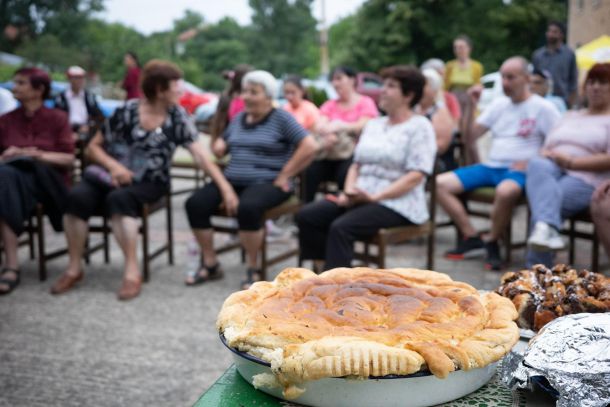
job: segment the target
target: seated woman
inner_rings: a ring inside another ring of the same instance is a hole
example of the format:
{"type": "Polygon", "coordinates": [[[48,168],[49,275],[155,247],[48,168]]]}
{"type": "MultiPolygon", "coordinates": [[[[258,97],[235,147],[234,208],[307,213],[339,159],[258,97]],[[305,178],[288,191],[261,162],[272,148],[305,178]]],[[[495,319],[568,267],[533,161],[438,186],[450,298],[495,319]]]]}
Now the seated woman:
{"type": "Polygon", "coordinates": [[[584,91],[589,107],[580,111],[567,113],[547,137],[542,152],[542,157],[531,160],[527,168],[526,189],[528,201],[531,209],[533,230],[528,240],[527,267],[540,263],[550,267],[553,260],[553,251],[563,248],[564,244],[559,234],[563,219],[589,208],[594,190],[610,178],[610,63],[595,64],[587,74],[584,86],[584,91]]]}
{"type": "Polygon", "coordinates": [[[422,97],[415,109],[416,113],[423,115],[431,121],[435,132],[437,144],[437,153],[439,156],[440,167],[440,172],[452,170],[458,166],[454,156],[453,137],[457,126],[451,115],[445,105],[444,101],[442,77],[433,69],[424,69],[422,72],[426,79],[426,83],[422,97]]]}
{"type": "Polygon", "coordinates": [[[388,116],[370,120],[365,126],[354,154],[354,163],[350,166],[343,191],[337,197],[329,195],[326,199],[306,205],[297,215],[301,256],[306,259],[325,260],[325,268],[349,267],[353,258],[353,243],[357,240],[371,237],[381,228],[423,223],[429,218],[425,190],[425,177],[432,174],[436,153],[436,142],[433,128],[428,119],[413,112],[413,107],[420,101],[425,83],[425,77],[414,66],[394,66],[383,70],[384,83],[379,104],[388,116]]]}
{"type": "Polygon", "coordinates": [[[261,247],[263,236],[261,223],[265,211],[282,203],[290,197],[293,186],[291,179],[305,168],[314,157],[317,147],[315,140],[302,128],[288,112],[273,108],[273,100],[277,92],[277,81],[270,73],[263,71],[251,71],[243,77],[243,96],[245,103],[245,111],[239,114],[229,125],[223,138],[216,139],[214,149],[232,155],[221,183],[215,180],[194,193],[186,202],[186,209],[190,225],[203,253],[203,263],[201,269],[186,281],[186,285],[196,285],[212,279],[220,278],[222,274],[213,245],[213,230],[209,218],[217,212],[225,194],[239,197],[225,204],[225,210],[229,215],[236,216],[239,224],[239,237],[247,256],[247,279],[241,283],[244,289],[262,277],[258,262],[258,253],[261,247]]]}
{"type": "Polygon", "coordinates": [[[293,75],[294,76],[288,76],[284,81],[283,87],[284,95],[288,103],[285,104],[283,108],[290,113],[303,128],[309,132],[314,131],[314,128],[318,121],[320,116],[319,110],[316,105],[307,99],[306,94],[307,93],[301,82],[301,78],[293,75]]]}
{"type": "MultiPolygon", "coordinates": [[[[95,164],[86,168],[83,175],[83,180],[70,191],[64,223],[69,253],[69,266],[51,289],[52,294],[63,294],[75,286],[84,276],[82,258],[88,231],[88,218],[101,212],[110,218],[113,233],[125,257],[124,276],[118,295],[119,300],[129,300],[140,294],[142,279],[136,256],[139,225],[137,219],[141,212],[143,204],[156,202],[170,191],[170,164],[175,148],[180,145],[187,147],[201,168],[217,182],[223,185],[224,179],[218,167],[207,158],[205,148],[197,138],[197,131],[182,108],[176,105],[179,98],[179,81],[183,74],[174,63],[153,59],[144,66],[141,75],[142,98],[129,101],[115,112],[109,121],[106,135],[99,131],[91,141],[87,150],[88,158],[95,164]]],[[[227,192],[223,197],[228,205],[233,205],[237,198],[226,188],[227,192]]]]}
{"type": "Polygon", "coordinates": [[[3,245],[6,260],[0,272],[0,294],[8,294],[17,287],[20,281],[20,276],[17,252],[19,235],[23,232],[25,222],[38,201],[42,203],[47,211],[56,230],[61,230],[61,211],[69,180],[69,173],[74,161],[74,144],[67,114],[54,109],[49,109],[43,105],[44,99],[49,98],[50,86],[50,76],[44,71],[37,68],[22,68],[15,72],[13,93],[21,105],[13,111],[0,116],[0,239],[3,245]]]}
{"type": "Polygon", "coordinates": [[[320,151],[316,159],[306,171],[305,192],[305,202],[313,201],[320,183],[326,181],[334,181],[342,190],[348,169],[352,161],[352,157],[357,138],[368,120],[379,115],[375,102],[370,98],[356,92],[356,86],[357,72],[348,67],[337,67],[332,71],[330,76],[333,86],[337,92],[338,98],[324,103],[320,108],[320,119],[316,127],[320,151]]]}

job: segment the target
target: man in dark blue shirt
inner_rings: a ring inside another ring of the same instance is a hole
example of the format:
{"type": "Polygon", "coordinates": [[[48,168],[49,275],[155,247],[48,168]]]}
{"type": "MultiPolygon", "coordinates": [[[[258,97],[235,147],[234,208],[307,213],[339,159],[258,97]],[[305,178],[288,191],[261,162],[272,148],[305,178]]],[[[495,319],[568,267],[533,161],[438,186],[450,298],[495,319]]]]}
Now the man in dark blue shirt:
{"type": "Polygon", "coordinates": [[[576,102],[577,94],[578,72],[575,54],[564,42],[566,31],[565,25],[557,21],[551,21],[548,25],[546,33],[546,45],[536,50],[533,55],[532,61],[535,68],[541,70],[547,70],[551,72],[554,86],[552,92],[553,95],[561,97],[569,107],[576,102]]]}

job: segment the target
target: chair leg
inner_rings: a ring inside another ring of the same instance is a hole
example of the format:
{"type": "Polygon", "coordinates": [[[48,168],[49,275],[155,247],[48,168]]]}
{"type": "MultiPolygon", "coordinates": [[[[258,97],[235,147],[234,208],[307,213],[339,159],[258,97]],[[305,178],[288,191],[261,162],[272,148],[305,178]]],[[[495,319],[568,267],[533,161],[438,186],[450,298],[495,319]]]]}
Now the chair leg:
{"type": "Polygon", "coordinates": [[[599,272],[599,242],[597,232],[595,227],[593,228],[592,243],[593,247],[592,248],[592,252],[591,267],[592,271],[596,273],[599,272]]]}
{"type": "Polygon", "coordinates": [[[430,232],[428,233],[427,242],[427,261],[426,266],[428,270],[433,270],[434,266],[434,255],[435,233],[435,227],[434,224],[431,228],[430,232]]]}
{"type": "Polygon", "coordinates": [[[142,213],[142,252],[143,274],[143,280],[148,283],[149,279],[149,261],[148,252],[149,254],[148,245],[149,241],[148,218],[149,210],[148,205],[144,205],[142,213]]]}
{"type": "Polygon", "coordinates": [[[167,227],[168,261],[171,266],[174,264],[174,256],[173,233],[173,220],[171,200],[171,195],[168,195],[166,199],[167,199],[166,208],[166,217],[167,227]]]}
{"type": "Polygon", "coordinates": [[[512,260],[512,218],[507,225],[506,236],[505,248],[506,252],[506,264],[510,265],[512,260]]]}
{"type": "Polygon", "coordinates": [[[31,218],[32,217],[28,218],[28,226],[27,230],[28,236],[28,244],[30,256],[30,259],[33,260],[37,257],[35,256],[34,237],[34,229],[32,223],[31,218]]]}
{"type": "Polygon", "coordinates": [[[266,281],[267,279],[267,245],[266,240],[267,234],[267,230],[266,226],[267,225],[263,226],[263,235],[261,249],[261,276],[262,280],[266,281]]]}
{"type": "Polygon", "coordinates": [[[103,240],[103,244],[104,260],[105,264],[109,264],[110,260],[109,239],[109,233],[110,233],[108,225],[108,220],[106,216],[103,216],[103,224],[102,228],[103,228],[102,236],[103,240]]]}
{"type": "Polygon", "coordinates": [[[45,246],[45,242],[43,217],[42,208],[39,206],[37,206],[36,213],[36,232],[38,240],[38,254],[39,276],[39,281],[45,281],[47,277],[46,269],[45,246]]]}
{"type": "Polygon", "coordinates": [[[570,265],[574,265],[575,261],[575,240],[576,224],[575,220],[571,219],[569,221],[569,256],[568,261],[570,265]]]}
{"type": "Polygon", "coordinates": [[[89,234],[88,233],[85,242],[85,249],[83,257],[84,257],[85,262],[87,265],[90,264],[90,256],[89,252],[90,248],[89,234]]]}
{"type": "Polygon", "coordinates": [[[368,242],[364,242],[364,259],[365,265],[366,267],[370,267],[369,257],[370,253],[370,247],[368,242]]]}
{"type": "Polygon", "coordinates": [[[385,268],[386,252],[386,244],[385,240],[381,239],[380,238],[380,242],[378,245],[378,258],[377,262],[378,264],[378,268],[383,269],[385,268]]]}

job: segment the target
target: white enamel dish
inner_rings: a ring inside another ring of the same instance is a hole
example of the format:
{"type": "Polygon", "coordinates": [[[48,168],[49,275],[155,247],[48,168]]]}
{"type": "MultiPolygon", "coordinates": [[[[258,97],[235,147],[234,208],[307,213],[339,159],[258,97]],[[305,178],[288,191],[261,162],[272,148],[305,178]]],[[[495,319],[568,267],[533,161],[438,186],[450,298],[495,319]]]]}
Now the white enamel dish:
{"type": "MultiPolygon", "coordinates": [[[[468,371],[459,370],[451,373],[446,379],[440,379],[426,371],[407,376],[386,376],[359,380],[340,378],[330,378],[307,382],[301,386],[306,390],[299,398],[289,401],[307,406],[320,407],[419,407],[432,406],[458,399],[477,390],[488,382],[495,374],[497,362],[485,367],[468,371]]],[[[230,347],[226,343],[224,337],[220,335],[221,341],[232,353],[237,370],[246,381],[252,384],[253,376],[264,373],[272,374],[270,364],[253,356],[230,347]]],[[[262,388],[258,389],[277,398],[284,399],[281,388],[262,388]]]]}

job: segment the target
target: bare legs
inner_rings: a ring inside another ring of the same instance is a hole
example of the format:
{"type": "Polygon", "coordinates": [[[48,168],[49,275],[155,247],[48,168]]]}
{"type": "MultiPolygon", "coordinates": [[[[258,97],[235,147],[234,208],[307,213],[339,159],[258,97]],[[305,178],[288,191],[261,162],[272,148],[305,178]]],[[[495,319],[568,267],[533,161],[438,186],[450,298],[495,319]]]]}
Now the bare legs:
{"type": "MultiPolygon", "coordinates": [[[[142,280],[137,260],[138,232],[139,224],[136,218],[118,215],[114,215],[111,219],[111,225],[113,233],[124,255],[125,260],[123,284],[119,293],[119,299],[125,300],[133,298],[139,294],[142,280]]],[[[66,270],[50,290],[52,294],[61,294],[71,289],[83,277],[82,262],[88,231],[88,222],[73,215],[67,214],[64,218],[64,228],[68,244],[69,263],[66,270]]]]}
{"type": "MultiPolygon", "coordinates": [[[[14,281],[17,280],[17,272],[12,270],[18,270],[18,258],[17,254],[18,244],[18,238],[11,228],[4,222],[0,219],[0,238],[3,244],[5,257],[5,261],[3,267],[11,270],[3,273],[2,278],[6,280],[10,280],[14,281]]],[[[4,292],[8,292],[10,289],[8,285],[4,283],[0,283],[0,291],[4,292]]]]}
{"type": "MultiPolygon", "coordinates": [[[[256,231],[239,231],[240,242],[246,253],[247,268],[258,269],[258,254],[262,245],[264,236],[263,229],[256,231]]],[[[211,229],[193,229],[194,235],[203,253],[204,266],[208,268],[214,267],[218,262],[217,256],[213,244],[214,231],[211,229]]],[[[208,272],[204,267],[199,271],[199,275],[204,278],[208,276],[208,272]]],[[[195,281],[195,276],[189,276],[186,281],[187,284],[191,284],[195,281]]]]}
{"type": "Polygon", "coordinates": [[[68,245],[69,263],[65,273],[70,276],[75,277],[82,272],[82,259],[84,252],[85,245],[89,229],[88,222],[70,214],[66,214],[63,218],[64,229],[68,245]]]}
{"type": "MultiPolygon", "coordinates": [[[[445,173],[438,176],[437,181],[437,198],[440,205],[448,214],[465,237],[471,237],[475,236],[477,232],[470,221],[468,215],[464,206],[457,196],[464,191],[463,187],[458,177],[453,173],[445,173]]],[[[518,184],[511,180],[505,180],[496,187],[494,203],[491,218],[491,230],[487,237],[488,241],[497,241],[503,233],[511,219],[512,211],[522,194],[522,190],[518,184]]]]}
{"type": "Polygon", "coordinates": [[[141,275],[137,259],[138,233],[139,224],[137,218],[118,215],[114,215],[111,220],[111,225],[113,233],[125,257],[124,280],[139,281],[141,280],[141,275]]]}

